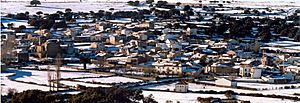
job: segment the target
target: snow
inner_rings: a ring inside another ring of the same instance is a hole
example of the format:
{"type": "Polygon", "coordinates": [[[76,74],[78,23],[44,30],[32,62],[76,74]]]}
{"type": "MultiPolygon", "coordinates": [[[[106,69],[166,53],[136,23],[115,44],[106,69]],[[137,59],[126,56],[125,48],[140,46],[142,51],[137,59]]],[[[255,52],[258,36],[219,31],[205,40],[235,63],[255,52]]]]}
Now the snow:
{"type": "MultiPolygon", "coordinates": [[[[4,17],[1,17],[1,23],[3,23],[4,27],[8,27],[9,22],[10,23],[13,23],[13,27],[16,28],[17,28],[22,25],[26,26],[26,28],[30,28],[29,23],[28,25],[27,20],[20,20],[12,19],[4,17]]],[[[2,13],[2,9],[1,7],[1,11],[2,13]]]]}
{"type": "MultiPolygon", "coordinates": [[[[64,67],[60,67],[60,70],[67,71],[80,71],[77,69],[82,69],[82,67],[77,67],[69,66],[71,67],[67,66],[62,66],[64,67]]],[[[53,70],[56,70],[57,68],[53,65],[43,65],[39,65],[37,69],[39,70],[47,70],[48,68],[48,66],[51,67],[48,69],[53,70]]],[[[25,67],[20,67],[23,69],[29,69],[36,70],[36,68],[33,66],[27,66],[25,67]]]]}
{"type": "MultiPolygon", "coordinates": [[[[72,64],[70,63],[66,65],[68,66],[67,67],[75,68],[82,69],[83,69],[83,64],[79,64],[73,63],[72,64]]],[[[95,68],[99,68],[97,65],[93,64],[86,64],[87,69],[95,68]]]]}
{"type": "MultiPolygon", "coordinates": [[[[275,89],[269,90],[257,91],[241,89],[231,88],[220,87],[207,85],[201,84],[189,83],[189,90],[194,91],[200,91],[198,90],[207,91],[213,90],[216,91],[223,91],[230,90],[234,91],[238,93],[261,93],[267,95],[272,95],[272,94],[288,96],[295,96],[294,93],[300,93],[300,88],[294,89],[281,89],[273,90],[275,89]]],[[[168,90],[173,91],[175,88],[175,84],[177,83],[170,83],[172,84],[160,85],[153,85],[141,87],[146,89],[161,90],[168,90]]],[[[273,86],[271,85],[264,85],[266,89],[269,86],[273,86]]],[[[251,87],[251,85],[248,86],[251,87]]],[[[248,84],[243,84],[246,85],[248,84]]],[[[279,85],[274,85],[277,86],[279,85]]],[[[296,96],[299,97],[300,97],[300,96],[296,96]]],[[[283,86],[282,84],[281,86],[283,86]]],[[[239,83],[238,84],[239,86],[239,83]]]]}
{"type": "Polygon", "coordinates": [[[98,12],[98,10],[104,10],[108,11],[110,8],[114,8],[115,10],[113,11],[128,10],[136,10],[134,9],[138,7],[129,6],[125,3],[90,3],[92,2],[86,3],[47,3],[43,3],[37,7],[26,7],[26,5],[29,5],[29,2],[1,2],[1,5],[6,5],[1,7],[1,12],[8,13],[19,13],[29,11],[31,15],[32,14],[35,14],[36,12],[41,11],[44,13],[54,13],[58,11],[63,11],[63,12],[68,8],[72,9],[73,12],[87,12],[91,11],[98,12]]]}
{"type": "Polygon", "coordinates": [[[76,80],[86,82],[90,82],[95,81],[93,82],[108,83],[121,83],[136,82],[140,82],[143,80],[134,79],[125,77],[115,76],[114,77],[110,77],[96,78],[92,78],[78,79],[74,79],[76,80]]]}
{"type": "Polygon", "coordinates": [[[264,88],[269,89],[273,89],[282,87],[283,89],[284,87],[285,86],[292,86],[292,85],[297,87],[300,86],[300,82],[299,84],[269,84],[255,83],[250,83],[238,82],[237,85],[243,87],[253,88],[260,89],[260,90],[264,88]]]}
{"type": "Polygon", "coordinates": [[[11,73],[1,73],[1,95],[5,95],[7,94],[9,89],[16,89],[17,92],[21,92],[27,90],[31,90],[36,89],[46,91],[50,90],[49,89],[49,87],[36,85],[31,84],[21,83],[9,80],[6,76],[13,74],[11,73]]]}
{"type": "MultiPolygon", "coordinates": [[[[153,91],[149,91],[143,90],[143,94],[144,96],[148,96],[148,95],[152,94],[154,98],[157,102],[162,103],[167,102],[165,101],[170,100],[176,103],[178,101],[181,103],[200,103],[198,102],[197,101],[197,97],[213,97],[218,98],[225,99],[227,98],[223,95],[225,94],[210,94],[192,93],[179,93],[169,92],[153,91]]],[[[262,103],[262,99],[264,103],[298,103],[295,101],[288,100],[284,100],[273,98],[259,97],[243,96],[237,96],[237,99],[245,100],[249,100],[252,103],[262,103]]]]}
{"type": "Polygon", "coordinates": [[[64,80],[60,81],[60,83],[65,85],[72,86],[76,87],[78,84],[81,85],[88,87],[112,87],[110,85],[106,85],[94,84],[89,83],[79,82],[69,81],[64,80]]]}
{"type": "Polygon", "coordinates": [[[287,100],[285,100],[274,98],[258,97],[244,96],[237,96],[238,99],[250,101],[252,103],[262,103],[262,101],[263,99],[263,102],[268,103],[299,103],[297,101],[287,100]]]}
{"type": "Polygon", "coordinates": [[[109,22],[116,23],[131,23],[131,20],[127,19],[119,19],[117,20],[109,20],[109,22]]]}
{"type": "MultiPolygon", "coordinates": [[[[27,82],[31,82],[39,84],[47,84],[48,86],[48,72],[46,71],[27,70],[8,70],[8,71],[16,73],[16,75],[11,77],[10,78],[15,80],[27,82]]],[[[71,78],[88,77],[93,77],[106,76],[108,75],[98,74],[91,73],[79,72],[61,72],[61,78],[71,78]]],[[[52,71],[53,74],[56,71],[52,71]]]]}
{"type": "Polygon", "coordinates": [[[180,101],[182,103],[198,103],[197,101],[197,97],[214,97],[221,98],[225,99],[226,97],[222,94],[209,94],[187,93],[177,93],[167,92],[153,91],[149,91],[143,90],[144,97],[145,96],[147,96],[151,94],[153,95],[155,100],[159,103],[164,103],[168,100],[172,100],[173,102],[180,101]]]}
{"type": "MultiPolygon", "coordinates": [[[[48,91],[50,87],[37,85],[32,84],[22,83],[14,81],[11,81],[10,79],[27,82],[31,82],[39,84],[44,84],[48,85],[48,73],[47,71],[27,70],[23,70],[9,69],[5,71],[9,73],[2,73],[0,74],[1,78],[1,94],[6,95],[9,89],[9,88],[13,88],[20,92],[27,90],[31,90],[36,89],[46,91],[48,91]],[[12,77],[7,77],[7,76],[11,76],[12,77]]],[[[93,77],[106,76],[108,75],[90,73],[80,72],[61,72],[61,78],[69,78],[88,77],[93,77]]],[[[108,85],[102,85],[94,84],[79,82],[68,81],[62,80],[61,83],[67,85],[71,86],[75,86],[78,84],[83,85],[89,87],[112,87],[108,85]]]]}
{"type": "Polygon", "coordinates": [[[224,11],[215,11],[216,13],[227,14],[241,13],[245,12],[242,10],[226,10],[224,11]]]}
{"type": "Polygon", "coordinates": [[[91,49],[93,47],[89,46],[77,46],[73,48],[79,49],[83,49],[83,50],[87,49],[91,49]]]}
{"type": "MultiPolygon", "coordinates": [[[[133,0],[81,0],[83,2],[126,2],[131,1],[133,0]]],[[[46,2],[80,2],[80,0],[39,0],[43,3],[46,2]]],[[[19,1],[28,2],[32,0],[4,0],[7,1],[19,1]]],[[[138,0],[141,1],[146,1],[144,0],[138,0]]]]}
{"type": "MultiPolygon", "coordinates": [[[[4,0],[9,2],[1,2],[3,6],[1,8],[1,12],[8,13],[17,13],[29,11],[29,12],[34,14],[39,11],[41,11],[44,13],[54,13],[58,11],[65,11],[66,8],[70,8],[75,12],[80,12],[78,11],[85,12],[93,11],[97,12],[99,10],[104,10],[109,11],[110,7],[116,9],[113,11],[121,11],[119,10],[126,11],[132,11],[132,10],[136,11],[137,7],[139,9],[148,9],[150,8],[144,6],[140,6],[136,7],[127,5],[126,2],[131,1],[129,0],[81,0],[84,1],[80,3],[79,0],[41,0],[42,4],[37,7],[25,7],[30,4],[28,2],[32,0],[4,0]],[[16,1],[23,1],[21,2],[14,2],[16,1]]],[[[270,7],[273,9],[282,9],[289,10],[293,8],[299,8],[300,4],[300,0],[265,0],[261,1],[253,0],[235,0],[233,1],[238,1],[231,4],[224,4],[224,6],[231,7],[240,7],[255,8],[259,8],[270,7]]],[[[179,2],[186,3],[199,3],[198,0],[165,0],[171,3],[175,3],[179,2]]],[[[221,11],[219,12],[225,13],[242,12],[240,11],[221,11]]],[[[208,2],[209,1],[203,1],[204,4],[208,2]]],[[[141,1],[146,1],[144,0],[138,0],[141,1]]]]}

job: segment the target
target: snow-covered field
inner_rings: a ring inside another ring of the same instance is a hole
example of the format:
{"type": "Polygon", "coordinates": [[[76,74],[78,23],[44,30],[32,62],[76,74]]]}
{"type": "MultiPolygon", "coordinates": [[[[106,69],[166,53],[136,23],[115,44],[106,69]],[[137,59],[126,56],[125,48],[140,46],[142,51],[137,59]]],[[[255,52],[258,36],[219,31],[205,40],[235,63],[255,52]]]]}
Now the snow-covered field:
{"type": "MultiPolygon", "coordinates": [[[[44,65],[40,65],[42,66],[38,66],[38,68],[36,68],[33,66],[22,67],[22,69],[37,70],[35,69],[43,70],[47,70],[48,68],[48,66],[44,65]]],[[[71,68],[65,67],[60,67],[60,70],[67,71],[79,71],[79,70],[71,68]]],[[[49,66],[50,68],[48,69],[52,70],[56,70],[57,68],[54,66],[49,66]]]]}
{"type": "MultiPolygon", "coordinates": [[[[68,67],[74,68],[83,69],[83,64],[67,64],[68,67]]],[[[96,68],[98,68],[98,66],[94,64],[87,64],[86,67],[87,65],[87,69],[96,68]]]]}
{"type": "Polygon", "coordinates": [[[108,83],[126,83],[131,82],[131,83],[135,82],[139,82],[143,80],[141,80],[135,79],[123,77],[117,76],[113,76],[115,77],[110,77],[96,78],[90,78],[78,79],[74,79],[76,80],[86,82],[86,81],[90,82],[95,81],[93,82],[108,83]]]}
{"type": "MultiPolygon", "coordinates": [[[[39,84],[48,84],[48,72],[46,71],[29,70],[28,70],[9,70],[7,71],[16,73],[16,75],[11,77],[10,78],[15,80],[27,82],[31,82],[39,84]]],[[[93,77],[106,76],[108,75],[98,74],[91,73],[79,72],[61,72],[61,78],[71,78],[88,77],[93,77]]],[[[51,72],[54,73],[54,71],[51,72]]]]}
{"type": "MultiPolygon", "coordinates": [[[[43,3],[44,2],[81,2],[79,1],[86,2],[122,2],[135,1],[133,0],[39,0],[43,3]]],[[[19,1],[28,2],[32,0],[2,0],[5,1],[19,1]]],[[[141,1],[146,1],[144,0],[138,0],[141,1]]]]}
{"type": "MultiPolygon", "coordinates": [[[[59,68],[61,69],[59,70],[68,71],[79,71],[83,69],[83,64],[68,64],[59,68]]],[[[40,65],[38,66],[37,67],[37,68],[34,66],[21,67],[23,68],[21,69],[36,69],[46,70],[48,69],[48,65],[40,65]]],[[[87,69],[96,68],[97,68],[99,67],[94,64],[87,64],[87,69]]],[[[49,65],[50,69],[49,67],[50,70],[55,70],[57,69],[56,66],[52,65],[49,65]]]]}
{"type": "MultiPolygon", "coordinates": [[[[1,17],[1,23],[3,23],[3,24],[6,28],[9,23],[13,23],[14,24],[13,27],[18,27],[22,25],[26,26],[26,28],[29,28],[30,26],[27,22],[27,20],[16,20],[14,19],[4,20],[5,17],[1,17]]],[[[1,11],[2,13],[2,9],[1,7],[1,11]]]]}
{"type": "MultiPolygon", "coordinates": [[[[46,91],[50,90],[49,89],[49,87],[32,84],[16,82],[17,81],[11,81],[10,79],[18,80],[18,81],[31,82],[39,84],[44,84],[48,85],[48,76],[47,71],[27,70],[22,70],[10,69],[6,71],[9,73],[2,73],[0,74],[1,78],[1,94],[3,95],[7,94],[9,89],[16,89],[18,93],[26,90],[31,90],[36,89],[46,91]]],[[[106,76],[108,75],[90,73],[78,72],[61,72],[61,78],[69,78],[88,77],[93,77],[106,76]]],[[[91,84],[89,83],[77,82],[62,80],[61,83],[70,86],[74,86],[74,87],[78,84],[89,87],[112,87],[108,85],[91,84]]]]}
{"type": "Polygon", "coordinates": [[[164,103],[168,100],[171,100],[176,103],[178,100],[181,103],[198,103],[197,101],[197,97],[214,97],[221,98],[225,99],[226,97],[222,94],[206,94],[190,93],[177,93],[167,92],[153,91],[149,91],[143,90],[144,97],[145,96],[147,96],[151,94],[153,95],[155,100],[159,103],[164,103]]]}
{"type": "Polygon", "coordinates": [[[11,73],[2,73],[0,74],[1,78],[1,95],[3,95],[7,94],[9,89],[16,89],[17,92],[21,92],[27,90],[31,90],[36,89],[46,91],[50,90],[49,89],[49,87],[36,85],[31,84],[21,83],[9,80],[6,76],[13,74],[11,73]]]}
{"type": "Polygon", "coordinates": [[[279,89],[280,87],[284,88],[286,86],[293,86],[297,87],[300,86],[300,83],[296,84],[269,84],[255,83],[250,83],[238,82],[237,85],[242,87],[255,88],[260,90],[265,89],[271,90],[274,89],[279,89]]]}
{"type": "MultiPolygon", "coordinates": [[[[225,99],[226,97],[222,94],[209,94],[191,93],[175,93],[169,92],[153,91],[149,91],[143,90],[144,97],[145,96],[147,96],[151,94],[155,97],[153,98],[160,103],[164,103],[168,100],[171,100],[176,103],[178,101],[181,103],[200,103],[198,102],[197,101],[197,97],[213,97],[225,99]]],[[[297,103],[297,102],[289,100],[284,100],[273,98],[258,97],[242,96],[237,96],[237,99],[246,100],[251,102],[252,103],[297,103]]]]}
{"type": "MultiPolygon", "coordinates": [[[[31,0],[4,0],[7,1],[12,1],[10,2],[1,2],[1,12],[4,13],[17,13],[29,11],[31,14],[36,12],[41,11],[45,13],[54,13],[58,11],[63,11],[67,8],[71,8],[73,12],[87,12],[92,11],[96,12],[99,10],[110,10],[108,9],[112,8],[116,9],[113,11],[118,11],[123,10],[121,11],[132,10],[137,10],[137,8],[142,9],[150,9],[147,7],[143,6],[135,7],[127,5],[126,2],[131,0],[81,0],[84,2],[79,3],[79,0],[41,0],[42,4],[37,7],[27,7],[27,6],[31,0]],[[21,2],[15,2],[17,1],[23,1],[21,2]]],[[[231,4],[226,4],[225,6],[234,7],[238,7],[257,8],[261,8],[270,7],[276,9],[283,9],[300,8],[300,0],[233,0],[237,2],[235,2],[231,4]]],[[[198,0],[165,0],[171,3],[183,2],[188,3],[198,3],[198,0]]],[[[203,4],[207,1],[203,0],[203,4]]],[[[233,11],[236,12],[242,12],[240,11],[233,11]]],[[[138,0],[141,1],[146,1],[144,0],[138,0]]]]}
{"type": "Polygon", "coordinates": [[[26,5],[29,5],[29,2],[1,2],[1,5],[3,5],[1,8],[1,12],[6,13],[19,13],[28,11],[31,13],[29,14],[34,14],[39,11],[41,11],[44,13],[54,13],[58,11],[62,11],[64,12],[66,8],[70,8],[75,12],[87,12],[92,11],[97,12],[100,10],[110,10],[108,9],[113,8],[116,10],[114,11],[125,10],[135,10],[136,7],[130,6],[129,6],[125,3],[43,3],[37,7],[26,7],[26,5]]]}
{"type": "MultiPolygon", "coordinates": [[[[242,89],[228,88],[222,87],[212,86],[201,84],[189,83],[189,90],[194,91],[200,91],[198,90],[208,91],[212,90],[217,91],[223,91],[230,90],[234,91],[238,93],[261,93],[267,95],[272,95],[272,94],[288,96],[295,96],[294,93],[300,93],[300,88],[294,89],[286,89],[270,90],[258,91],[246,90],[242,89]]],[[[167,90],[173,91],[175,88],[175,84],[177,83],[171,83],[173,84],[161,85],[156,85],[148,86],[142,87],[146,89],[163,90],[167,90]]],[[[300,96],[296,96],[299,97],[300,97],[300,96]]]]}
{"type": "MultiPolygon", "coordinates": [[[[49,87],[45,86],[34,85],[34,84],[21,83],[14,81],[9,80],[7,76],[11,76],[9,78],[14,80],[26,82],[30,82],[38,84],[48,85],[48,71],[28,70],[27,70],[7,69],[9,70],[6,71],[10,73],[2,73],[1,76],[1,83],[2,87],[1,87],[4,94],[6,94],[9,88],[14,88],[18,91],[22,91],[32,89],[46,90],[45,91],[49,90],[49,87]]],[[[94,81],[104,83],[122,83],[135,82],[139,82],[143,80],[134,79],[123,77],[118,76],[114,77],[109,77],[97,78],[95,77],[106,76],[110,76],[105,74],[104,74],[100,74],[81,72],[61,72],[61,78],[77,78],[86,77],[90,77],[92,78],[82,79],[75,79],[83,82],[79,82],[63,80],[59,82],[65,85],[77,87],[77,84],[89,87],[112,87],[109,85],[102,85],[98,84],[84,83],[85,80],[86,81],[90,81],[90,82],[94,81]]],[[[50,72],[54,73],[56,72],[52,71],[50,72]]]]}
{"type": "Polygon", "coordinates": [[[81,85],[88,87],[111,87],[110,85],[106,85],[94,84],[79,82],[69,81],[63,80],[61,81],[60,82],[60,83],[66,85],[76,87],[78,84],[81,85]]]}

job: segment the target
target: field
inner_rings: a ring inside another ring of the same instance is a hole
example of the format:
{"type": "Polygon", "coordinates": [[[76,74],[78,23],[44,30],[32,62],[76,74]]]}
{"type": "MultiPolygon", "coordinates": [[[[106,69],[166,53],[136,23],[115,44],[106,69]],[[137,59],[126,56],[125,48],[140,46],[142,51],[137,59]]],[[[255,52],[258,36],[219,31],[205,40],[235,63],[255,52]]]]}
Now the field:
{"type": "Polygon", "coordinates": [[[78,79],[74,79],[76,80],[86,82],[91,82],[95,81],[93,82],[108,83],[127,83],[131,82],[129,83],[136,82],[141,82],[142,80],[133,79],[124,77],[116,76],[112,77],[108,77],[98,78],[92,78],[78,79]]]}
{"type": "MultiPolygon", "coordinates": [[[[125,2],[130,0],[81,0],[85,2],[80,3],[76,0],[48,0],[42,1],[42,4],[35,7],[29,7],[29,0],[5,0],[6,2],[1,2],[1,14],[5,15],[9,13],[23,13],[27,11],[31,14],[36,14],[36,12],[41,11],[44,13],[54,13],[58,11],[65,11],[65,9],[70,8],[74,12],[88,12],[92,11],[97,12],[101,10],[116,12],[117,11],[136,11],[139,9],[149,9],[149,7],[143,6],[143,4],[137,7],[127,5],[125,2]],[[25,2],[14,2],[16,1],[27,1],[25,2]],[[110,8],[114,8],[114,10],[109,10],[110,8]]],[[[49,91],[48,82],[48,72],[44,69],[48,66],[38,66],[39,70],[32,70],[36,67],[24,67],[25,70],[10,69],[6,71],[10,73],[1,73],[1,94],[3,95],[7,94],[9,89],[13,88],[20,92],[27,90],[37,89],[45,91],[49,91]],[[26,82],[28,83],[21,83],[26,82]]],[[[73,79],[77,81],[66,80],[62,80],[61,84],[74,87],[78,85],[82,85],[88,87],[112,87],[111,83],[130,83],[141,82],[142,80],[135,79],[119,76],[113,76],[106,74],[100,74],[84,72],[77,69],[82,69],[83,65],[81,64],[69,64],[65,67],[62,67],[61,78],[66,79],[73,79]],[[88,82],[98,82],[99,84],[86,83],[88,82]]],[[[279,85],[255,83],[238,83],[239,86],[258,89],[261,91],[254,91],[241,89],[220,87],[193,83],[189,83],[189,90],[194,91],[211,91],[209,90],[218,91],[222,91],[231,90],[238,93],[261,93],[265,95],[270,95],[274,94],[278,95],[300,97],[292,94],[296,93],[300,93],[300,89],[277,89],[288,85],[279,85]]],[[[236,4],[227,4],[224,6],[235,7],[260,8],[269,7],[273,9],[283,9],[287,11],[292,11],[296,8],[300,8],[300,0],[237,0],[236,4]]],[[[197,103],[197,97],[208,97],[227,98],[222,94],[211,94],[189,93],[180,93],[156,91],[151,91],[143,90],[143,94],[146,96],[153,94],[155,101],[156,99],[159,103],[163,103],[170,99],[174,102],[180,101],[182,103],[197,103]]],[[[243,100],[248,100],[252,103],[259,103],[263,102],[270,103],[294,103],[294,101],[262,97],[239,96],[236,98],[243,100]]],[[[146,89],[161,90],[168,90],[173,91],[176,83],[169,84],[160,84],[141,87],[146,89]]],[[[5,25],[13,22],[15,27],[19,27],[21,25],[29,26],[26,20],[0,20],[5,25]]],[[[197,3],[197,0],[166,0],[169,2],[176,3],[176,2],[197,3]]],[[[218,13],[240,13],[245,11],[243,10],[230,10],[226,11],[215,11],[218,13]]],[[[78,46],[75,48],[88,48],[91,46],[78,46]]],[[[96,65],[88,65],[88,68],[96,68],[96,65]]],[[[293,84],[293,86],[300,86],[300,84],[293,84]]],[[[115,22],[119,20],[112,20],[109,22],[115,22]]],[[[201,7],[198,11],[204,11],[201,7]]],[[[273,10],[275,13],[281,10],[273,10]]],[[[55,66],[49,69],[55,70],[55,66]]],[[[294,49],[299,49],[299,47],[294,47],[294,49]]],[[[76,91],[72,93],[79,93],[76,91]]],[[[53,70],[52,73],[56,73],[53,70]]]]}
{"type": "Polygon", "coordinates": [[[66,8],[71,8],[73,12],[88,12],[92,11],[97,12],[100,10],[110,10],[108,9],[113,8],[116,10],[114,11],[125,10],[135,10],[136,7],[128,6],[127,4],[123,3],[113,3],[115,4],[109,3],[43,3],[37,7],[29,7],[25,6],[30,4],[27,2],[4,2],[0,5],[7,5],[1,7],[1,12],[6,13],[17,13],[29,11],[31,13],[29,14],[34,14],[39,11],[41,11],[44,13],[54,13],[58,11],[62,11],[64,12],[66,8]]]}
{"type": "MultiPolygon", "coordinates": [[[[25,70],[9,69],[5,71],[8,73],[1,73],[1,76],[2,94],[6,94],[9,88],[13,88],[20,92],[26,90],[33,89],[37,89],[47,91],[49,90],[48,83],[48,72],[46,71],[32,70],[25,70]],[[32,83],[33,84],[28,84],[28,83],[32,83]],[[16,80],[16,81],[12,81],[12,80],[16,80]],[[22,82],[26,82],[24,83],[20,83],[22,82]],[[17,82],[17,81],[21,81],[19,82],[17,82]]],[[[91,82],[93,81],[103,83],[118,83],[139,82],[143,80],[134,79],[123,77],[117,76],[113,76],[106,74],[99,74],[84,72],[78,72],[80,71],[74,72],[61,72],[61,78],[64,79],[73,79],[78,81],[61,80],[61,84],[76,87],[78,83],[79,84],[88,87],[111,87],[111,85],[104,85],[98,84],[84,83],[87,82],[91,82]]],[[[55,71],[51,71],[52,74],[55,71]]]]}
{"type": "MultiPolygon", "coordinates": [[[[198,102],[197,101],[197,97],[212,97],[221,98],[225,99],[226,97],[222,94],[208,94],[190,93],[174,93],[170,92],[152,91],[146,91],[144,90],[143,92],[144,96],[147,96],[151,94],[153,95],[155,100],[156,100],[160,103],[163,103],[167,101],[167,100],[171,100],[176,103],[178,100],[181,103],[200,103],[198,102]]],[[[262,99],[264,103],[297,103],[297,102],[289,100],[284,100],[271,98],[259,97],[241,96],[237,96],[237,99],[246,100],[251,102],[252,103],[262,103],[262,99]]]]}
{"type": "Polygon", "coordinates": [[[9,89],[16,89],[16,91],[21,92],[27,90],[31,90],[35,89],[47,91],[49,90],[49,87],[36,85],[24,83],[21,83],[9,80],[6,76],[14,74],[12,73],[1,73],[1,95],[3,95],[7,94],[9,89]]]}
{"type": "MultiPolygon", "coordinates": [[[[9,72],[13,72],[17,74],[15,76],[11,76],[10,78],[15,80],[27,82],[31,82],[39,84],[48,84],[48,72],[46,71],[27,70],[9,70],[9,72]]],[[[97,74],[81,72],[61,72],[61,78],[71,78],[88,77],[94,77],[105,76],[107,75],[97,74]]],[[[53,73],[55,72],[53,71],[52,71],[53,73]]]]}
{"type": "MultiPolygon", "coordinates": [[[[4,0],[7,1],[12,1],[10,2],[1,2],[3,6],[1,8],[1,13],[17,13],[29,11],[29,12],[34,14],[39,11],[41,11],[44,13],[54,13],[58,11],[63,11],[67,8],[71,8],[73,12],[87,12],[92,11],[96,12],[99,10],[106,10],[108,11],[111,7],[112,8],[116,9],[113,11],[120,11],[143,9],[149,9],[148,7],[142,6],[135,7],[127,5],[126,2],[131,0],[81,0],[84,2],[79,3],[79,0],[52,0],[42,1],[42,4],[37,7],[26,7],[30,4],[29,3],[30,0],[4,0]],[[21,2],[15,2],[17,1],[23,1],[21,2]]],[[[300,8],[300,1],[298,0],[261,0],[263,1],[257,0],[233,0],[237,2],[230,4],[226,4],[226,6],[233,7],[242,7],[257,8],[270,7],[276,9],[285,9],[287,10],[293,8],[300,8]]],[[[171,3],[183,2],[190,3],[198,3],[197,0],[165,0],[171,3]]],[[[138,0],[141,1],[146,1],[144,0],[138,0]]],[[[235,12],[233,11],[228,11],[231,12],[235,12]]],[[[234,11],[237,12],[241,12],[239,11],[234,11]]]]}
{"type": "Polygon", "coordinates": [[[88,87],[111,87],[110,85],[106,85],[94,84],[79,82],[69,81],[63,80],[59,82],[65,85],[76,87],[78,85],[76,84],[82,85],[88,87]]]}
{"type": "MultiPolygon", "coordinates": [[[[234,91],[238,93],[261,93],[267,95],[272,95],[272,94],[288,96],[295,96],[294,93],[300,93],[300,89],[299,88],[295,89],[288,89],[268,90],[258,91],[248,90],[232,88],[228,88],[222,87],[212,86],[201,84],[189,83],[189,90],[194,91],[200,91],[198,90],[207,91],[211,91],[209,90],[218,91],[223,91],[230,90],[234,91]]],[[[177,83],[170,83],[172,84],[160,85],[154,85],[142,87],[146,89],[163,90],[168,90],[173,91],[175,88],[175,84],[177,83]]],[[[261,84],[257,83],[257,85],[261,85],[265,86],[261,88],[270,88],[270,84],[261,84]]],[[[247,85],[250,86],[251,88],[251,85],[247,85]]],[[[300,96],[296,96],[299,97],[300,97],[300,96]]],[[[297,85],[299,85],[298,83],[297,85]]]]}

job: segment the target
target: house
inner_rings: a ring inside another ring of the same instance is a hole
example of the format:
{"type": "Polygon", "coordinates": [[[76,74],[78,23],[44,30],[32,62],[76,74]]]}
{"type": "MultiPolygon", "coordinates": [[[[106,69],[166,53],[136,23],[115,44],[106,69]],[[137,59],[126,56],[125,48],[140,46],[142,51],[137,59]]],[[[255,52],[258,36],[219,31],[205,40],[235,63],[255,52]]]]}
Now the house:
{"type": "Polygon", "coordinates": [[[251,67],[247,66],[240,66],[239,69],[240,70],[239,73],[240,76],[246,77],[250,76],[250,71],[251,67]]]}
{"type": "Polygon", "coordinates": [[[145,21],[145,22],[139,24],[139,27],[142,28],[154,28],[154,23],[149,21],[145,21]]]}
{"type": "Polygon", "coordinates": [[[185,81],[180,81],[179,83],[175,84],[175,92],[181,92],[185,93],[188,92],[188,83],[185,81]]]}
{"type": "Polygon", "coordinates": [[[105,60],[109,62],[107,63],[114,64],[123,64],[123,65],[127,64],[132,63],[132,58],[130,57],[112,57],[108,58],[105,60]]]}
{"type": "Polygon", "coordinates": [[[215,73],[221,75],[227,75],[231,74],[236,75],[239,73],[239,69],[232,68],[234,67],[232,66],[227,63],[215,63],[209,66],[206,66],[205,71],[206,73],[210,72],[215,73]]]}
{"type": "Polygon", "coordinates": [[[110,35],[109,38],[109,42],[112,44],[118,44],[119,42],[119,37],[118,39],[117,35],[110,35]]]}
{"type": "Polygon", "coordinates": [[[36,47],[35,45],[35,50],[38,57],[40,58],[45,57],[45,53],[46,51],[44,46],[42,45],[37,45],[36,47]]]}
{"type": "Polygon", "coordinates": [[[47,41],[47,42],[45,46],[46,50],[46,53],[47,57],[53,57],[54,58],[58,56],[58,54],[60,54],[62,52],[61,49],[62,51],[59,40],[54,39],[50,39],[48,40],[47,41]]]}
{"type": "Polygon", "coordinates": [[[216,80],[215,79],[215,84],[218,86],[233,87],[237,87],[237,82],[235,80],[231,80],[224,78],[220,78],[216,80]]]}
{"type": "Polygon", "coordinates": [[[246,60],[245,62],[241,62],[239,69],[240,71],[239,70],[239,75],[240,75],[244,77],[259,78],[261,77],[262,73],[262,69],[258,67],[253,67],[249,65],[252,63],[252,60],[246,60]]]}
{"type": "Polygon", "coordinates": [[[109,23],[96,23],[95,28],[95,30],[100,31],[104,31],[111,26],[109,23]]]}
{"type": "Polygon", "coordinates": [[[161,74],[179,74],[183,73],[183,68],[181,64],[182,63],[170,62],[162,61],[164,62],[155,62],[151,64],[155,67],[156,71],[157,71],[161,74]]]}
{"type": "Polygon", "coordinates": [[[188,35],[193,35],[197,34],[197,31],[199,31],[195,28],[187,28],[186,33],[188,35]]]}
{"type": "Polygon", "coordinates": [[[251,78],[260,78],[262,75],[262,69],[260,68],[251,68],[250,72],[251,78]]]}

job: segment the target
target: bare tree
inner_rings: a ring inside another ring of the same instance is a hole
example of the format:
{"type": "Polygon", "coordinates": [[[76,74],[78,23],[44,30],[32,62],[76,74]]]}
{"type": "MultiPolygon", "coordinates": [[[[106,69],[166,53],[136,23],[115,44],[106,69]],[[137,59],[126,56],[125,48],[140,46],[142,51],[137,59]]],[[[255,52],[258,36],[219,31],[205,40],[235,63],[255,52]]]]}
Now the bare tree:
{"type": "Polygon", "coordinates": [[[50,89],[49,91],[52,91],[52,74],[50,70],[50,66],[47,66],[48,80],[49,85],[50,89]]]}
{"type": "Polygon", "coordinates": [[[58,92],[60,85],[60,80],[61,76],[60,72],[60,68],[62,65],[62,59],[61,54],[58,54],[56,58],[56,78],[57,90],[58,92]]]}

